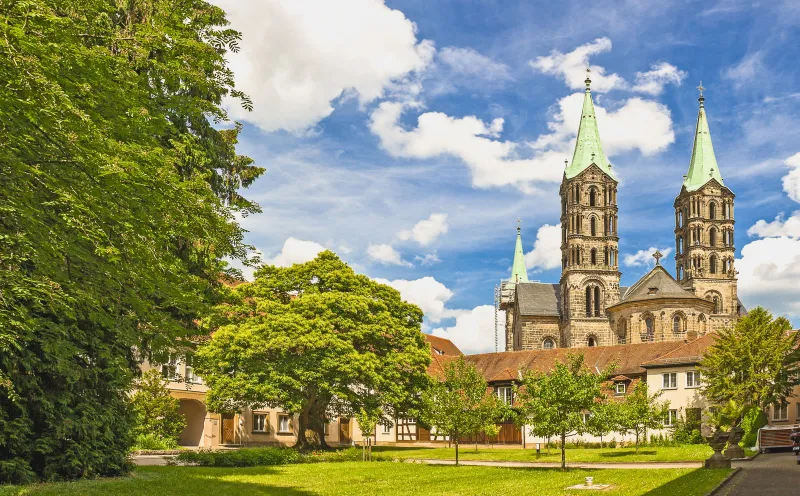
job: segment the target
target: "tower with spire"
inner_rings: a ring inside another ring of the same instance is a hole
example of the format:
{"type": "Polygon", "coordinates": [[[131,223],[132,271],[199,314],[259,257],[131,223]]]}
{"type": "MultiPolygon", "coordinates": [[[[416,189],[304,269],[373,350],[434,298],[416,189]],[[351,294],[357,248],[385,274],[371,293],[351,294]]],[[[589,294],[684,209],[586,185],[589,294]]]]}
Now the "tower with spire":
{"type": "Polygon", "coordinates": [[[702,82],[699,87],[699,109],[692,153],[688,172],[684,177],[682,188],[675,201],[676,279],[682,286],[696,295],[714,303],[714,309],[709,322],[711,330],[730,324],[738,317],[741,306],[738,299],[736,272],[734,268],[734,193],[725,185],[715,156],[704,104],[702,82]]]}
{"type": "Polygon", "coordinates": [[[578,134],[572,161],[567,162],[560,190],[562,237],[561,249],[562,261],[562,274],[560,279],[561,327],[561,346],[578,347],[616,344],[606,312],[607,307],[617,302],[620,297],[618,261],[617,210],[617,181],[602,148],[591,92],[591,80],[587,69],[586,86],[578,134]]]}
{"type": "Polygon", "coordinates": [[[510,280],[502,282],[500,289],[500,297],[499,308],[505,311],[505,332],[506,350],[510,350],[514,349],[514,313],[513,308],[516,292],[516,285],[529,282],[525,263],[523,247],[521,237],[521,231],[520,220],[518,219],[516,240],[510,280]]]}

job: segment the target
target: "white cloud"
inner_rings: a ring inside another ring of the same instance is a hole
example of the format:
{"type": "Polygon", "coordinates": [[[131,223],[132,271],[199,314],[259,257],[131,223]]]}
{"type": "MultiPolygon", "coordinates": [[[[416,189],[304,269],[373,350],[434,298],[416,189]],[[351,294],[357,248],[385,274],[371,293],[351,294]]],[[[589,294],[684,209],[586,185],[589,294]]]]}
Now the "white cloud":
{"type": "Polygon", "coordinates": [[[438,254],[435,250],[434,252],[424,254],[423,256],[416,255],[413,259],[418,262],[423,266],[429,266],[434,265],[442,261],[439,259],[438,254]]]}
{"type": "Polygon", "coordinates": [[[454,311],[446,309],[445,305],[449,299],[453,296],[453,292],[433,277],[427,276],[422,278],[414,280],[389,280],[377,278],[376,282],[388,285],[398,290],[405,301],[415,304],[422,309],[427,319],[431,322],[437,323],[443,318],[451,317],[454,311]]]}
{"type": "MultiPolygon", "coordinates": [[[[611,40],[604,37],[578,47],[571,52],[564,54],[554,49],[549,56],[538,57],[530,62],[531,67],[543,73],[562,77],[570,89],[583,89],[586,76],[585,70],[589,64],[589,58],[594,55],[610,51],[612,47],[611,40]]],[[[605,92],[615,89],[625,88],[627,84],[622,77],[616,74],[606,74],[604,68],[596,65],[591,67],[592,91],[605,92]]]]}
{"type": "MultiPolygon", "coordinates": [[[[431,334],[451,340],[464,354],[470,354],[494,351],[495,327],[495,308],[491,305],[482,305],[469,310],[463,310],[459,311],[453,326],[436,328],[432,330],[431,334]]],[[[504,349],[504,338],[501,332],[500,343],[500,350],[504,349]]],[[[500,321],[505,322],[504,317],[500,321]]]]}
{"type": "Polygon", "coordinates": [[[314,259],[318,254],[326,249],[323,245],[312,241],[307,241],[289,237],[284,243],[281,251],[273,257],[264,259],[264,265],[273,265],[281,267],[287,267],[294,264],[307,262],[314,259]]]}
{"type": "Polygon", "coordinates": [[[560,249],[561,241],[561,224],[555,225],[551,225],[545,224],[538,229],[536,238],[533,250],[525,254],[525,264],[528,269],[533,269],[544,270],[556,268],[561,265],[561,253],[560,249]]]}
{"type": "Polygon", "coordinates": [[[800,153],[796,153],[783,162],[791,169],[783,178],[783,188],[790,198],[796,202],[800,202],[800,153]]]}
{"type": "Polygon", "coordinates": [[[509,67],[503,63],[497,62],[483,55],[471,48],[450,47],[446,47],[438,52],[438,59],[453,71],[463,75],[484,80],[493,81],[504,81],[512,79],[509,67]]]}
{"type": "Polygon", "coordinates": [[[416,26],[401,11],[388,8],[382,0],[343,0],[335,2],[328,0],[212,0],[225,10],[233,28],[242,31],[241,52],[229,54],[230,66],[236,76],[236,87],[251,96],[255,107],[253,112],[246,112],[235,102],[225,102],[231,118],[251,122],[267,132],[282,129],[297,132],[306,130],[332,113],[334,100],[342,96],[355,95],[363,104],[380,97],[394,84],[412,72],[421,70],[430,64],[435,51],[432,41],[417,41],[416,26]]]}
{"type": "Polygon", "coordinates": [[[786,236],[794,238],[800,238],[800,211],[796,211],[790,218],[785,220],[782,214],[778,215],[772,222],[767,222],[763,219],[758,221],[748,229],[747,233],[749,236],[768,237],[775,237],[786,236]]]}
{"type": "Polygon", "coordinates": [[[632,91],[642,92],[653,95],[657,95],[661,94],[665,85],[672,83],[676,85],[681,85],[682,81],[687,75],[687,73],[670,64],[662,61],[661,63],[652,65],[650,71],[646,72],[637,72],[635,76],[635,84],[632,91]]]}
{"type": "Polygon", "coordinates": [[[411,266],[410,263],[402,259],[401,255],[391,245],[385,244],[370,244],[367,249],[367,256],[373,261],[386,265],[396,265],[411,266]]]}
{"type": "Polygon", "coordinates": [[[404,230],[398,233],[398,237],[402,240],[413,240],[423,246],[427,246],[434,242],[441,235],[448,231],[447,214],[437,213],[432,213],[428,219],[421,220],[410,230],[404,230]]]}
{"type": "Polygon", "coordinates": [[[735,265],[739,273],[738,280],[738,291],[741,298],[747,305],[758,304],[765,306],[778,315],[786,314],[800,316],[800,257],[800,239],[787,237],[769,237],[754,241],[744,246],[741,251],[742,257],[736,260],[735,265]]]}
{"type": "Polygon", "coordinates": [[[624,265],[629,266],[646,266],[655,265],[655,259],[652,257],[656,250],[660,251],[662,254],[664,259],[671,253],[672,249],[670,248],[659,248],[651,247],[646,249],[637,251],[635,254],[629,254],[624,256],[623,261],[624,265]]]}
{"type": "Polygon", "coordinates": [[[764,60],[764,52],[760,51],[756,51],[748,54],[737,64],[728,68],[724,73],[725,77],[732,80],[737,88],[754,81],[757,77],[762,77],[769,72],[765,69],[764,60]]]}

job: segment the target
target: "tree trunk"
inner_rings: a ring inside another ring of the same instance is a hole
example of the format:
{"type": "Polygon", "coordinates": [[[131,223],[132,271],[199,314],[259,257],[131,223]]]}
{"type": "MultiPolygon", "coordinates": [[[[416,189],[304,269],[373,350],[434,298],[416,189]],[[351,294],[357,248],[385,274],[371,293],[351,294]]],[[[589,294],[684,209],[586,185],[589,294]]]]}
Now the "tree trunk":
{"type": "Polygon", "coordinates": [[[457,467],[459,464],[459,444],[458,433],[456,430],[455,435],[454,441],[455,449],[455,463],[457,467]]]}
{"type": "Polygon", "coordinates": [[[301,411],[298,416],[298,426],[297,439],[294,447],[299,450],[307,450],[311,447],[306,437],[306,431],[308,423],[308,414],[309,406],[305,406],[301,411]]]}
{"type": "Polygon", "coordinates": [[[640,435],[638,430],[636,430],[635,433],[635,450],[638,454],[639,444],[639,437],[640,435]]]}
{"type": "Polygon", "coordinates": [[[565,451],[565,441],[566,435],[562,431],[561,438],[561,467],[562,471],[566,470],[565,451]]]}

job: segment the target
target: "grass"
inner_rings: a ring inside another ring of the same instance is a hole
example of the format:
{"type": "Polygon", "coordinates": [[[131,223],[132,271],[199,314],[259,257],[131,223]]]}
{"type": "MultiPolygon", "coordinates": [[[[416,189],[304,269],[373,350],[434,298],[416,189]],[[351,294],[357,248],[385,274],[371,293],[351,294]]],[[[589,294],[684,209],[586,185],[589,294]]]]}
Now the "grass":
{"type": "Polygon", "coordinates": [[[386,462],[341,462],[248,468],[162,467],[139,467],[131,477],[67,483],[42,484],[22,487],[0,486],[0,496],[105,495],[131,496],[205,494],[217,496],[235,495],[331,496],[380,494],[384,496],[415,495],[490,495],[494,496],[515,495],[580,495],[586,491],[566,491],[567,486],[583,483],[585,476],[593,476],[596,483],[613,484],[613,489],[602,493],[618,496],[704,496],[728,474],[729,470],[686,469],[572,470],[564,472],[554,469],[522,469],[464,466],[460,467],[386,462]]]}
{"type": "MultiPolygon", "coordinates": [[[[700,444],[671,447],[641,447],[638,452],[632,448],[566,448],[566,462],[602,463],[657,462],[701,461],[710,457],[714,453],[708,445],[700,444]]],[[[460,445],[459,455],[461,460],[523,461],[532,462],[560,462],[560,451],[554,448],[541,450],[541,459],[536,459],[535,449],[506,448],[489,448],[482,446],[476,451],[473,445],[460,445]]],[[[455,448],[406,448],[377,446],[373,448],[373,453],[400,459],[455,459],[455,448]]]]}

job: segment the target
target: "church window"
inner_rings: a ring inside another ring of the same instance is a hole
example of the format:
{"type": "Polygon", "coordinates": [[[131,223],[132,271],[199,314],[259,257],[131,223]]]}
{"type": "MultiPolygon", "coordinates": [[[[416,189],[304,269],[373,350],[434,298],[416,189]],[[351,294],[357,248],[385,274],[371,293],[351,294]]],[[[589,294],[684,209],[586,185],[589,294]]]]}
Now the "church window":
{"type": "Polygon", "coordinates": [[[716,204],[712,202],[709,206],[709,217],[712,221],[716,219],[716,204]]]}
{"type": "Polygon", "coordinates": [[[597,263],[597,253],[596,249],[592,249],[590,253],[591,263],[592,265],[596,265],[597,263]]]}
{"type": "Polygon", "coordinates": [[[653,317],[646,317],[645,322],[646,334],[643,340],[651,343],[654,339],[654,331],[655,333],[654,325],[654,321],[653,317]]]}
{"type": "Polygon", "coordinates": [[[589,194],[589,205],[592,206],[596,206],[596,190],[595,188],[591,188],[589,194]]]}
{"type": "Polygon", "coordinates": [[[683,251],[683,239],[680,235],[677,239],[677,250],[678,254],[681,254],[683,251]]]}
{"type": "Polygon", "coordinates": [[[679,264],[678,263],[676,272],[677,276],[677,279],[680,280],[683,278],[682,270],[682,266],[679,264]]]}
{"type": "Polygon", "coordinates": [[[589,347],[595,347],[596,345],[596,341],[594,337],[589,337],[587,341],[588,348],[589,347]]]}
{"type": "Polygon", "coordinates": [[[545,349],[554,349],[555,347],[555,343],[553,339],[548,337],[543,341],[542,348],[545,349]]]}
{"type": "Polygon", "coordinates": [[[596,218],[594,217],[593,216],[590,220],[590,228],[591,236],[596,236],[596,218]]]}
{"type": "Polygon", "coordinates": [[[717,272],[717,259],[716,255],[711,255],[710,259],[709,260],[709,270],[711,274],[716,274],[717,272]]]}
{"type": "Polygon", "coordinates": [[[594,313],[595,317],[599,317],[600,315],[600,291],[599,287],[595,286],[594,289],[594,313]]]}
{"type": "Polygon", "coordinates": [[[586,287],[585,293],[586,293],[585,303],[586,309],[586,316],[589,317],[592,315],[591,307],[592,299],[592,288],[590,287],[586,287]]]}
{"type": "Polygon", "coordinates": [[[684,329],[683,320],[679,315],[675,315],[673,318],[673,333],[677,335],[683,333],[684,329]]]}
{"type": "Polygon", "coordinates": [[[611,265],[609,248],[605,246],[604,251],[604,261],[605,265],[611,265]]]}
{"type": "Polygon", "coordinates": [[[710,231],[710,236],[709,240],[711,246],[716,246],[717,230],[713,228],[710,231]]]}
{"type": "Polygon", "coordinates": [[[627,322],[625,319],[621,319],[618,324],[618,340],[620,344],[626,344],[627,338],[627,322]]]}
{"type": "Polygon", "coordinates": [[[712,300],[714,304],[714,313],[718,314],[723,312],[722,311],[719,297],[715,295],[716,296],[713,296],[712,300]]]}

